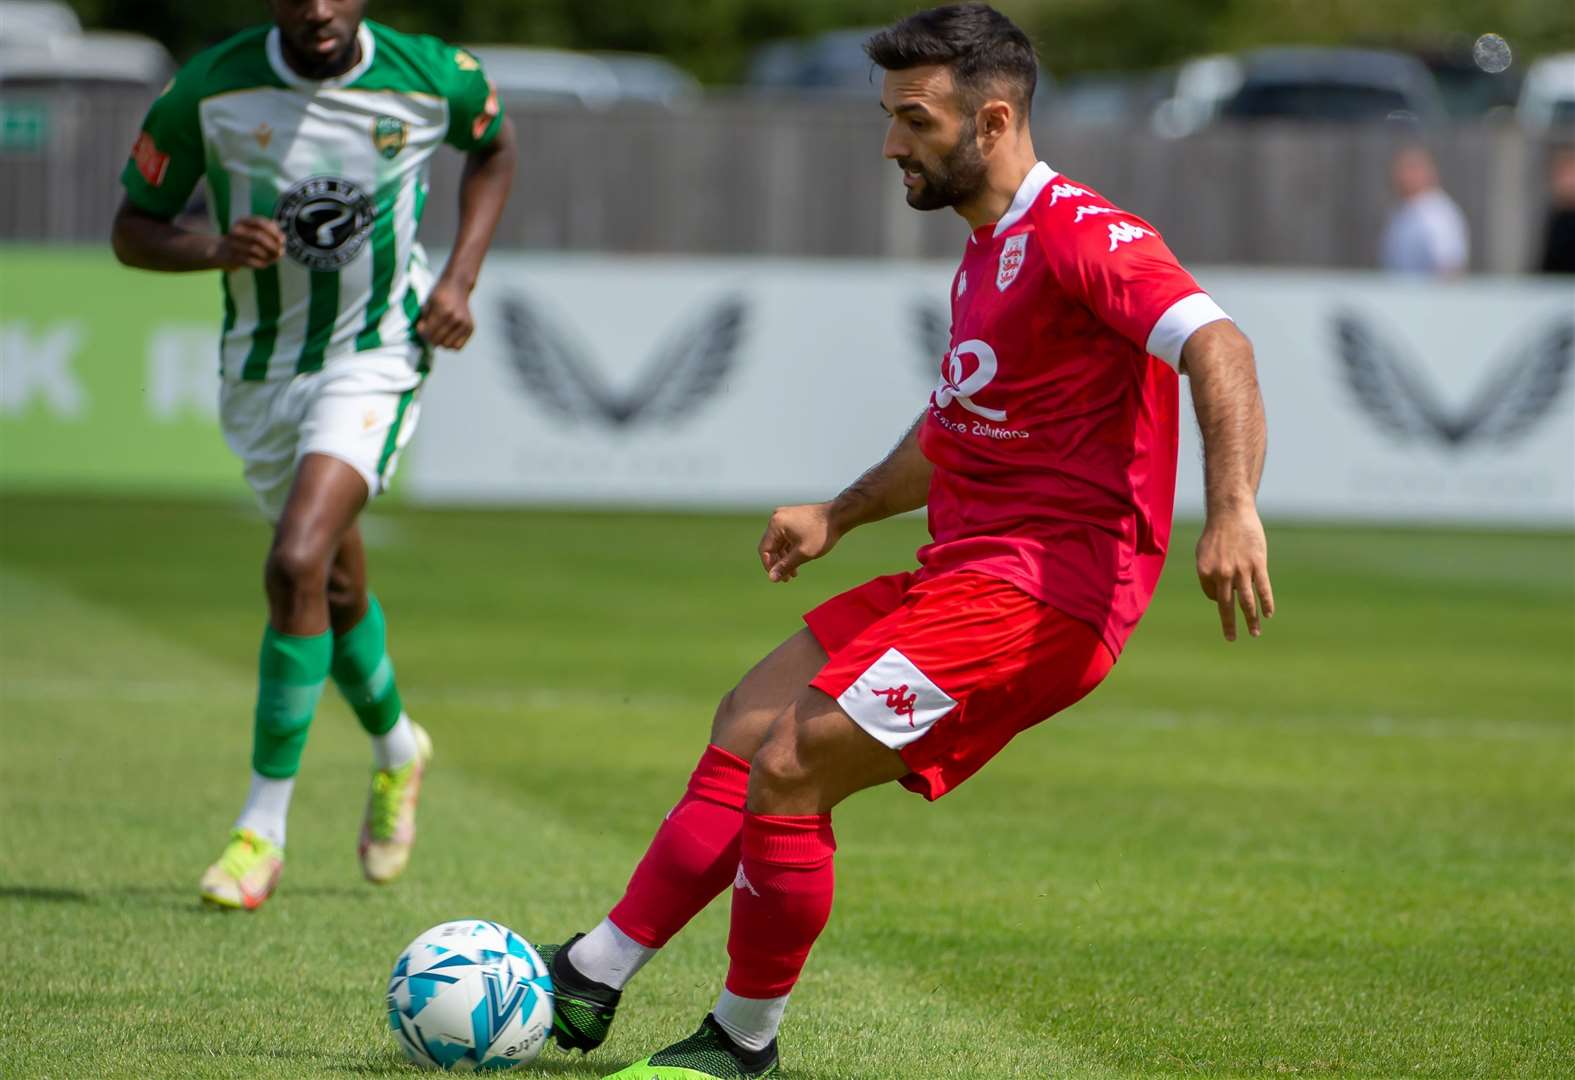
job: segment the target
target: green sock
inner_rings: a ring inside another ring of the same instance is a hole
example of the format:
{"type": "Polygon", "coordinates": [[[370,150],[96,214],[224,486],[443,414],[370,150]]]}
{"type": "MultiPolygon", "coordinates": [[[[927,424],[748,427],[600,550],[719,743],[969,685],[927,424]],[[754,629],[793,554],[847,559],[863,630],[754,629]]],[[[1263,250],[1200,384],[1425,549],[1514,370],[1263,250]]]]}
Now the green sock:
{"type": "Polygon", "coordinates": [[[332,654],[332,635],[327,632],[312,636],[296,636],[280,633],[270,626],[265,630],[260,653],[258,695],[255,714],[253,769],[268,778],[285,779],[296,775],[309,729],[329,668],[332,654]]]}
{"type": "Polygon", "coordinates": [[[368,595],[368,612],[357,625],[333,640],[332,674],[336,684],[369,735],[385,735],[395,724],[404,710],[395,680],[393,666],[386,650],[386,625],[382,608],[375,595],[368,595]]]}

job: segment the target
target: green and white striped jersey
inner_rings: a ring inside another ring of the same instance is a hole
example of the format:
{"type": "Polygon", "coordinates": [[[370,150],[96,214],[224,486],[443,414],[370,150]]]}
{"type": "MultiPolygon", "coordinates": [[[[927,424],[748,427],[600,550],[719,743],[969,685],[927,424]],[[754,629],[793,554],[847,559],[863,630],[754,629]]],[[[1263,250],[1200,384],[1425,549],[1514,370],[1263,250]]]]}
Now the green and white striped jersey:
{"type": "Polygon", "coordinates": [[[429,159],[443,141],[468,152],[496,138],[502,110],[476,58],[433,37],[407,35],[366,20],[359,29],[360,61],[338,78],[313,82],[292,71],[283,56],[275,27],[248,30],[192,59],[151,108],[122,179],[132,205],[159,217],[173,217],[185,204],[199,179],[206,178],[213,222],[221,231],[248,214],[272,217],[287,236],[287,255],[271,268],[225,273],[221,373],[227,380],[261,380],[293,376],[354,353],[417,340],[413,327],[433,280],[416,236],[428,188],[429,159]]]}

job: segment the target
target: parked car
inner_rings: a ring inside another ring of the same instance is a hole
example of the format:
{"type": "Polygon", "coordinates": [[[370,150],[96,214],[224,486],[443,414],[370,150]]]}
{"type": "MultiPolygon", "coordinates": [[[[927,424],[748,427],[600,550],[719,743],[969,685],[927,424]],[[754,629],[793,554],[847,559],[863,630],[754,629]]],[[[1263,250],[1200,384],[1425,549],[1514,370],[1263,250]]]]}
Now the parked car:
{"type": "Polygon", "coordinates": [[[0,0],[0,84],[9,87],[71,83],[118,84],[140,87],[163,85],[175,68],[171,57],[160,43],[142,35],[113,32],[85,32],[71,7],[53,0],[0,0]]]}
{"type": "Polygon", "coordinates": [[[71,6],[56,0],[0,0],[0,43],[46,40],[52,37],[82,35],[82,25],[71,6]]]}
{"type": "Polygon", "coordinates": [[[1178,69],[1175,92],[1155,109],[1152,127],[1161,134],[1180,138],[1218,121],[1250,122],[1266,120],[1332,123],[1355,123],[1402,119],[1427,126],[1442,121],[1447,114],[1436,83],[1429,69],[1415,56],[1390,50],[1303,47],[1264,49],[1236,55],[1211,55],[1190,60],[1178,69]]]}
{"type": "Polygon", "coordinates": [[[50,85],[65,83],[87,83],[157,88],[167,81],[176,68],[171,56],[159,42],[141,35],[115,32],[90,32],[29,40],[0,39],[0,84],[8,87],[50,85]]]}
{"type": "Polygon", "coordinates": [[[695,101],[701,94],[700,84],[687,72],[661,57],[637,53],[595,53],[506,45],[480,45],[469,48],[483,64],[490,79],[504,101],[512,103],[551,103],[601,109],[620,103],[635,102],[671,107],[695,101]]]}
{"type": "Polygon", "coordinates": [[[1517,65],[1498,72],[1485,71],[1474,57],[1470,42],[1454,46],[1417,50],[1416,54],[1433,75],[1445,108],[1452,120],[1511,119],[1524,75],[1517,65]]]}
{"type": "Polygon", "coordinates": [[[1218,117],[1221,107],[1241,86],[1245,75],[1244,64],[1239,58],[1224,54],[1213,54],[1189,59],[1169,74],[1173,81],[1170,93],[1154,106],[1151,117],[1151,126],[1156,133],[1169,138],[1185,137],[1213,123],[1218,117]]]}
{"type": "Polygon", "coordinates": [[[1425,125],[1440,122],[1446,114],[1436,83],[1425,65],[1415,56],[1383,49],[1282,48],[1253,51],[1242,56],[1241,85],[1219,105],[1220,119],[1238,121],[1281,120],[1334,123],[1354,123],[1406,118],[1425,125]]]}
{"type": "MultiPolygon", "coordinates": [[[[791,94],[814,97],[856,97],[870,99],[879,92],[880,75],[864,51],[864,43],[879,27],[867,27],[832,31],[806,38],[785,39],[769,42],[757,48],[752,55],[745,78],[745,86],[758,92],[791,94]]],[[[1041,66],[1034,101],[1036,109],[1048,101],[1054,89],[1054,79],[1041,66]]]]}
{"type": "Polygon", "coordinates": [[[1518,121],[1528,130],[1540,133],[1554,128],[1575,129],[1575,51],[1545,57],[1534,62],[1527,69],[1516,110],[1518,121]]]}
{"type": "Polygon", "coordinates": [[[1098,72],[1072,76],[1058,82],[1048,117],[1053,126],[1078,128],[1103,127],[1132,128],[1144,125],[1156,106],[1174,91],[1175,72],[1098,72]]]}
{"type": "Polygon", "coordinates": [[[691,106],[703,98],[703,89],[699,81],[687,71],[666,59],[652,54],[624,52],[599,52],[591,54],[610,67],[619,87],[620,100],[656,104],[674,108],[691,106]]]}

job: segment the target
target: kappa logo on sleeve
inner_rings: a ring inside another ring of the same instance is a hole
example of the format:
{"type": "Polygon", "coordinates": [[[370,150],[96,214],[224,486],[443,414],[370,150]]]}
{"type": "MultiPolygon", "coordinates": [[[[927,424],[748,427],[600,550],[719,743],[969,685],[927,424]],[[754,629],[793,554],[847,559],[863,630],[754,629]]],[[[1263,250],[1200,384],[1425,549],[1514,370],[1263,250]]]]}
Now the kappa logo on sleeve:
{"type": "Polygon", "coordinates": [[[1113,224],[1109,225],[1110,252],[1115,252],[1119,244],[1126,243],[1143,237],[1156,235],[1152,231],[1127,222],[1113,224]]]}
{"type": "Polygon", "coordinates": [[[1087,216],[1122,213],[1119,209],[1107,206],[1089,205],[1082,205],[1077,208],[1074,224],[1081,222],[1087,216]]]}
{"type": "Polygon", "coordinates": [[[1048,206],[1053,207],[1060,198],[1067,198],[1085,197],[1093,194],[1089,190],[1070,184],[1056,184],[1051,187],[1051,197],[1048,206]]]}
{"type": "Polygon", "coordinates": [[[857,681],[839,696],[838,703],[859,726],[889,748],[899,749],[921,738],[930,727],[954,709],[957,703],[899,650],[890,647],[857,681]]]}
{"type": "Polygon", "coordinates": [[[159,188],[165,178],[170,161],[170,155],[160,152],[151,134],[145,131],[140,134],[133,147],[132,156],[140,174],[149,185],[159,188]]]}

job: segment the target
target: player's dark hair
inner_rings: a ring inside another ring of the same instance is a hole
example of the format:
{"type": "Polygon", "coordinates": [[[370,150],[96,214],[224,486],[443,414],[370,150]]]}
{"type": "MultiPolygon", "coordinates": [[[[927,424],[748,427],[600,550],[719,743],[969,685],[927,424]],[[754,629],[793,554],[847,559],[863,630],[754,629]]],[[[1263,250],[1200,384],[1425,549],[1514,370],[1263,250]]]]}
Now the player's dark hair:
{"type": "Polygon", "coordinates": [[[966,105],[975,107],[993,93],[1009,97],[1024,118],[1028,117],[1037,82],[1038,66],[1034,48],[1025,33],[1004,14],[985,3],[949,4],[913,14],[869,37],[863,48],[875,65],[892,72],[925,65],[943,65],[949,68],[966,105]]]}

